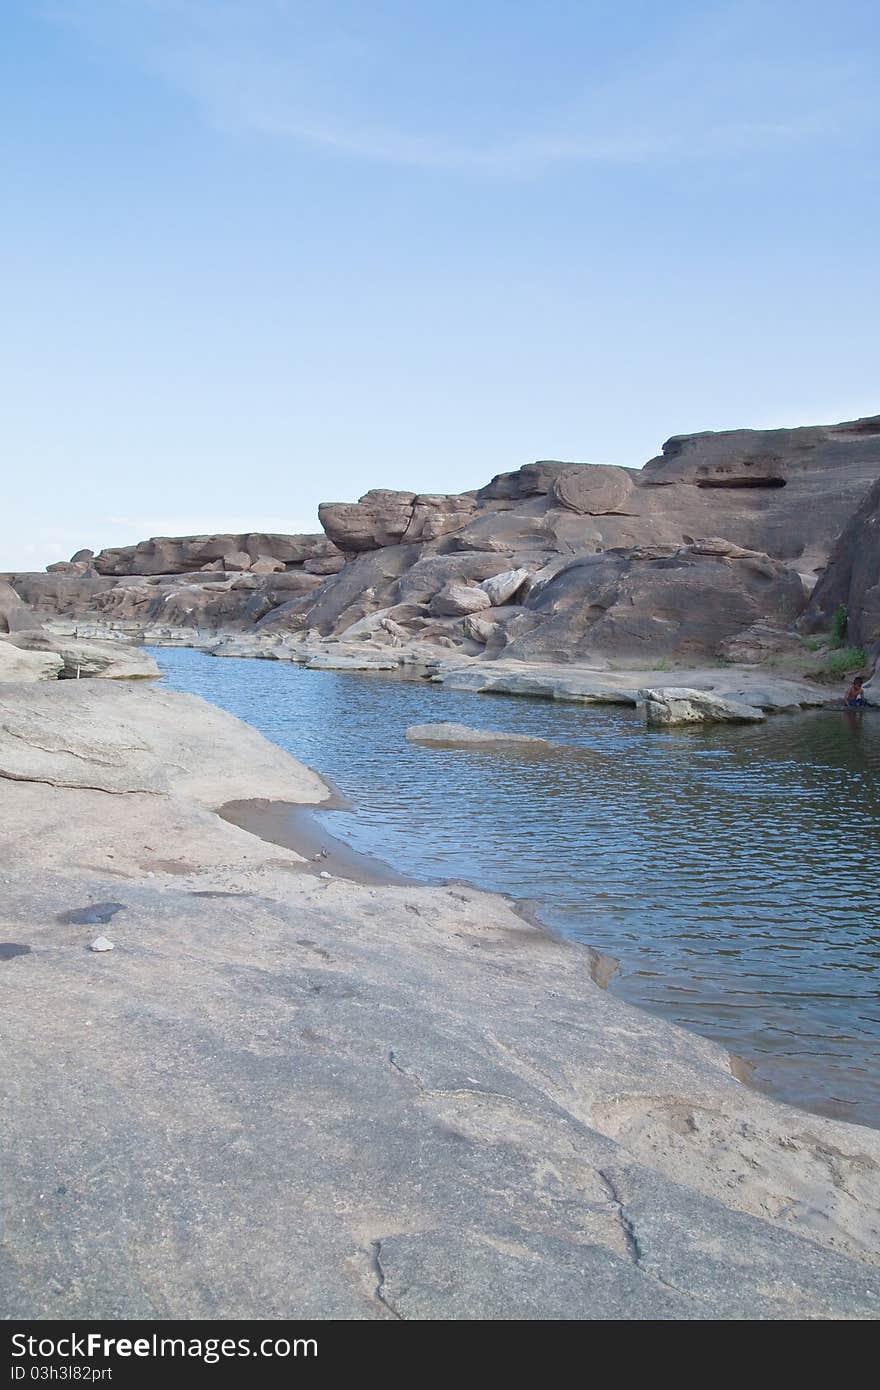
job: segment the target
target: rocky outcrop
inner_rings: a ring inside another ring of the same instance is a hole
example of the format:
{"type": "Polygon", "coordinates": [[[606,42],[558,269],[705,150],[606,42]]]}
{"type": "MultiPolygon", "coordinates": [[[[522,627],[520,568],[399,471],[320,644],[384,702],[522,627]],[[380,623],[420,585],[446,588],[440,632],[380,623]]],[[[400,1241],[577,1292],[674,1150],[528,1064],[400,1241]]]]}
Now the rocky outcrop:
{"type": "Polygon", "coordinates": [[[322,780],[238,721],[196,699],[149,687],[67,681],[0,689],[5,951],[0,959],[0,1033],[5,1217],[0,1304],[12,1320],[271,1319],[289,1311],[316,1319],[872,1319],[880,1302],[879,1134],[780,1105],[736,1082],[723,1049],[634,1009],[594,984],[590,952],[539,932],[502,899],[458,885],[435,887],[343,881],[287,846],[260,839],[211,812],[231,800],[281,802],[279,825],[328,795],[322,780]],[[100,929],[115,949],[91,952],[100,929]]]}
{"type": "Polygon", "coordinates": [[[409,541],[431,541],[461,528],[474,512],[476,504],[472,495],[434,495],[376,489],[365,493],[355,504],[327,503],[319,506],[319,519],[328,536],[341,551],[361,552],[409,541]]]}
{"type": "Polygon", "coordinates": [[[829,548],[880,473],[880,415],[834,425],[775,430],[740,430],[677,436],[664,443],[662,454],[644,465],[641,482],[646,487],[681,485],[712,495],[719,516],[732,519],[716,533],[786,559],[800,559],[802,569],[816,571],[827,558],[829,548]],[[725,493],[728,500],[719,504],[714,500],[725,493]]]}
{"type": "Polygon", "coordinates": [[[13,631],[30,626],[32,622],[32,616],[30,608],[24,601],[19,592],[7,581],[0,577],[0,633],[13,631]]]}
{"type": "Polygon", "coordinates": [[[634,487],[633,477],[626,470],[611,466],[595,465],[565,471],[555,478],[551,490],[553,498],[562,506],[581,515],[601,515],[625,510],[625,503],[634,487]]]}
{"type": "Polygon", "coordinates": [[[683,547],[671,554],[610,552],[576,559],[556,571],[547,581],[535,583],[526,600],[524,614],[509,628],[505,656],[521,660],[573,660],[593,654],[623,658],[646,665],[667,654],[704,658],[715,654],[719,643],[764,617],[792,620],[801,612],[805,597],[801,579],[793,570],[765,555],[747,553],[741,558],[705,554],[692,547],[683,547]]]}
{"type": "Polygon", "coordinates": [[[847,613],[847,640],[854,645],[862,646],[873,659],[880,655],[880,479],[870,490],[834,546],[826,571],[817,585],[801,625],[808,633],[828,629],[837,609],[843,604],[847,613]]]}
{"type": "Polygon", "coordinates": [[[224,803],[252,795],[257,787],[267,796],[320,803],[331,794],[322,779],[234,717],[200,699],[153,687],[113,682],[101,683],[67,681],[31,689],[9,687],[0,692],[0,778],[120,794],[141,792],[183,797],[214,810],[224,803]]]}
{"type": "MultiPolygon", "coordinates": [[[[205,536],[174,537],[155,537],[135,545],[102,550],[90,560],[97,574],[108,576],[163,575],[190,573],[220,561],[226,570],[248,570],[255,561],[267,558],[279,561],[283,567],[325,558],[337,552],[326,535],[293,535],[248,533],[205,536]]],[[[70,563],[78,563],[75,556],[70,563]]]]}
{"type": "Polygon", "coordinates": [[[30,653],[47,653],[61,662],[57,673],[59,678],[97,678],[119,680],[156,679],[161,675],[158,665],[150,654],[136,647],[117,641],[84,640],[66,637],[55,632],[33,631],[24,630],[13,634],[4,641],[30,653]]]}
{"type": "Polygon", "coordinates": [[[379,614],[368,640],[394,648],[407,643],[523,661],[601,661],[648,665],[659,658],[694,661],[745,651],[770,654],[767,632],[788,632],[803,612],[817,575],[823,576],[805,623],[826,621],[831,596],[852,608],[854,641],[880,642],[871,541],[848,538],[825,576],[832,545],[880,475],[880,416],[839,425],[768,431],[743,430],[675,437],[641,470],[547,459],[495,477],[481,490],[454,496],[374,488],[355,503],[327,503],[319,509],[325,536],[253,534],[159,538],[98,554],[81,552],[48,576],[14,575],[0,592],[0,623],[33,626],[51,616],[97,616],[116,622],[224,633],[341,636],[379,614]],[[849,551],[859,553],[851,600],[849,551]]]}
{"type": "Polygon", "coordinates": [[[762,722],[766,717],[761,709],[735,701],[721,698],[709,692],[685,687],[646,688],[643,692],[645,720],[648,725],[659,726],[668,726],[713,723],[749,723],[762,722]]]}
{"type": "Polygon", "coordinates": [[[33,652],[20,649],[8,640],[0,640],[0,684],[20,682],[47,681],[58,679],[63,669],[64,663],[61,656],[53,652],[33,652]]]}

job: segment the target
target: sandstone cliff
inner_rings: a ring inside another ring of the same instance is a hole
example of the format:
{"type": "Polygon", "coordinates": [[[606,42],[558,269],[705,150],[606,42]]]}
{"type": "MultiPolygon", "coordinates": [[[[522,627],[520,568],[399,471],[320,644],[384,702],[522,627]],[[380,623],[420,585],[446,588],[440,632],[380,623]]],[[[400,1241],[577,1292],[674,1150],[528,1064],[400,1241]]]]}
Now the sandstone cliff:
{"type": "Polygon", "coordinates": [[[607,659],[635,665],[665,657],[713,659],[757,633],[789,628],[805,611],[812,588],[820,580],[810,611],[817,625],[826,619],[831,594],[851,605],[853,630],[873,642],[876,577],[864,576],[868,541],[857,542],[854,517],[880,475],[880,416],[828,426],[766,431],[745,430],[674,437],[641,470],[544,460],[496,477],[477,491],[456,496],[371,489],[357,503],[328,503],[319,508],[324,535],[250,534],[160,538],[98,553],[83,550],[45,575],[10,575],[0,586],[0,627],[11,629],[59,615],[170,628],[366,639],[383,647],[427,644],[472,655],[543,661],[607,659]],[[850,583],[850,551],[858,542],[863,556],[850,583]]]}

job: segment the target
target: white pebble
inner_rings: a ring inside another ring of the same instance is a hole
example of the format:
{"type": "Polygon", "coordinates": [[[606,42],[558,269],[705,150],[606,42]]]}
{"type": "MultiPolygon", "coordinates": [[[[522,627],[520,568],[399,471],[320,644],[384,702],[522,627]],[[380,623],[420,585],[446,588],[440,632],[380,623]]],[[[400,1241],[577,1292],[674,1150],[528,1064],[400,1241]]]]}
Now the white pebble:
{"type": "Polygon", "coordinates": [[[114,949],[114,943],[105,936],[101,935],[97,939],[91,943],[90,950],[98,952],[108,951],[114,949]]]}

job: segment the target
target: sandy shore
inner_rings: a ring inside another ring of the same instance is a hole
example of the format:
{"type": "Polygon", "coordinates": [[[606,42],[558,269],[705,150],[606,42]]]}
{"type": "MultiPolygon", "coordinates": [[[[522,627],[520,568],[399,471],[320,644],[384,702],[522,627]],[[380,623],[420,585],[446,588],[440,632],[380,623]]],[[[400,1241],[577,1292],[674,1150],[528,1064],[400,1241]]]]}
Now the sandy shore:
{"type": "Polygon", "coordinates": [[[334,798],[321,805],[321,810],[259,799],[227,803],[217,812],[225,821],[267,842],[293,851],[302,860],[301,871],[322,877],[340,878],[366,885],[406,885],[416,882],[374,856],[358,852],[328,830],[323,820],[324,811],[331,809],[346,809],[345,803],[334,798]]]}
{"type": "MultiPolygon", "coordinates": [[[[332,802],[322,780],[239,722],[199,700],[157,689],[55,683],[0,688],[0,779],[4,892],[1,954],[5,1227],[0,1297],[9,1317],[708,1318],[874,1317],[880,1304],[880,1133],[787,1108],[740,1085],[722,1048],[638,1011],[595,986],[586,951],[537,931],[502,898],[465,887],[355,881],[301,853],[229,823],[229,804],[258,801],[307,809],[332,802]],[[103,955],[88,950],[100,932],[115,942],[103,955]]],[[[289,824],[311,852],[315,822],[298,811],[289,824]]]]}

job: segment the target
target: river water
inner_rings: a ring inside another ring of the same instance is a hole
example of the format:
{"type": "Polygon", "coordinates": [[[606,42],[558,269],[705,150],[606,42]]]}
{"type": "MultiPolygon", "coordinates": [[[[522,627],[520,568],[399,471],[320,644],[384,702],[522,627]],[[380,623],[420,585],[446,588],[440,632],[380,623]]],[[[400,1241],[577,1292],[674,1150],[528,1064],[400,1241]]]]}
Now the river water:
{"type": "Polygon", "coordinates": [[[548,925],[620,958],[612,992],[717,1041],[754,1067],[753,1083],[784,1100],[839,1118],[880,1127],[880,713],[814,712],[771,718],[765,725],[648,732],[634,709],[487,696],[359,674],[310,671],[287,663],[213,658],[189,649],[155,649],[168,685],[203,696],[242,718],[337,784],[355,810],[325,813],[331,833],[411,876],[434,881],[456,878],[537,902],[548,925]],[[403,734],[409,724],[446,720],[545,737],[562,746],[551,750],[453,750],[407,744],[403,734]]]}

